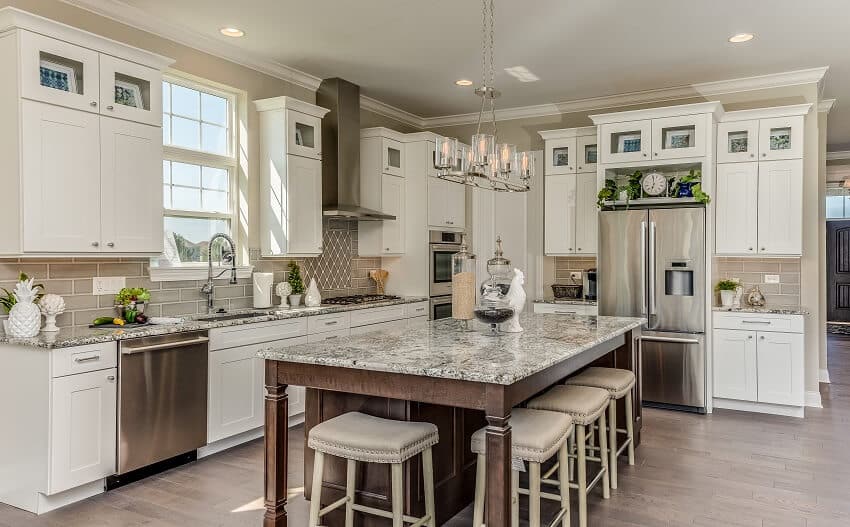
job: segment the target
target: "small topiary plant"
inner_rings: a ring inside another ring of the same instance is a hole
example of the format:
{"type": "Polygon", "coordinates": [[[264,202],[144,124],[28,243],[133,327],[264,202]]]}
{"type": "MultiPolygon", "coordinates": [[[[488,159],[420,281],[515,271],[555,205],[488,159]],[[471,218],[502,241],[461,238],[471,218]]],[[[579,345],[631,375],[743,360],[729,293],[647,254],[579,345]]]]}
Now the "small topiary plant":
{"type": "Polygon", "coordinates": [[[288,268],[287,280],[292,289],[292,294],[302,294],[305,290],[299,266],[295,261],[290,261],[288,268]]]}

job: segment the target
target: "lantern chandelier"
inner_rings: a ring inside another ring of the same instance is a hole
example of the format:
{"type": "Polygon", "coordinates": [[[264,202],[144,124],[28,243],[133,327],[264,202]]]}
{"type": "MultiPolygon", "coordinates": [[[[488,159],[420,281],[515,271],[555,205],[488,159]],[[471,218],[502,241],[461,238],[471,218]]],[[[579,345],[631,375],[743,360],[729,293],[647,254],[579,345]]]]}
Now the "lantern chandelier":
{"type": "Polygon", "coordinates": [[[471,147],[461,143],[455,138],[438,137],[436,141],[435,167],[440,178],[469,186],[503,192],[525,192],[529,190],[534,173],[534,165],[531,152],[518,152],[515,145],[499,143],[494,100],[500,96],[500,92],[494,88],[494,0],[483,0],[482,47],[482,86],[475,89],[475,94],[481,97],[481,105],[478,117],[476,133],[471,137],[471,147]],[[482,133],[482,122],[488,119],[492,122],[492,134],[482,133]]]}

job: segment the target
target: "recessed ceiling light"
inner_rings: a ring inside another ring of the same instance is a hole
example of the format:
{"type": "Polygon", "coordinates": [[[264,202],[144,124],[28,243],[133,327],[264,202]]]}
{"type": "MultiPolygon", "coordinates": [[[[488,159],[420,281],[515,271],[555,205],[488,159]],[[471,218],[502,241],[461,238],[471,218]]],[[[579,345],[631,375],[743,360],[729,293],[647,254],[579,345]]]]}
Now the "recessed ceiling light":
{"type": "Polygon", "coordinates": [[[728,41],[732,43],[741,43],[749,41],[753,39],[754,35],[751,33],[739,33],[729,37],[728,41]]]}
{"type": "Polygon", "coordinates": [[[220,29],[220,33],[225,36],[237,38],[235,37],[242,37],[246,33],[240,29],[233,27],[225,27],[220,29]]]}
{"type": "Polygon", "coordinates": [[[473,81],[466,79],[460,79],[455,81],[455,84],[459,86],[471,86],[473,83],[473,81]]]}

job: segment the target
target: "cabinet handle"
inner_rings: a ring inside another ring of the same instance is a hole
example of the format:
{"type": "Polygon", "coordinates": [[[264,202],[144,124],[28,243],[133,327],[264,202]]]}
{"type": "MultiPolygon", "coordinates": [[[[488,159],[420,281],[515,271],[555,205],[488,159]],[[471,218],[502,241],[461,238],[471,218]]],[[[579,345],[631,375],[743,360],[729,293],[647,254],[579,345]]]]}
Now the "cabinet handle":
{"type": "Polygon", "coordinates": [[[115,376],[111,375],[110,375],[108,376],[107,377],[107,381],[114,382],[115,380],[115,376]]]}
{"type": "Polygon", "coordinates": [[[94,356],[82,357],[75,357],[74,360],[77,363],[86,363],[90,362],[99,361],[101,356],[97,355],[92,355],[94,356]]]}
{"type": "Polygon", "coordinates": [[[92,107],[96,107],[98,103],[96,101],[92,101],[91,103],[90,101],[90,106],[92,107]]]}
{"type": "Polygon", "coordinates": [[[390,248],[385,248],[385,252],[386,250],[387,252],[390,251],[390,248]]]}
{"type": "Polygon", "coordinates": [[[760,336],[760,340],[765,340],[765,336],[761,335],[763,336],[760,336]]]}
{"type": "Polygon", "coordinates": [[[752,334],[751,336],[750,334],[748,337],[749,340],[752,340],[753,338],[752,334]]]}
{"type": "Polygon", "coordinates": [[[658,156],[659,155],[656,151],[654,154],[654,156],[658,156]]]}
{"type": "Polygon", "coordinates": [[[584,167],[580,166],[579,165],[578,170],[580,170],[584,167]]]}
{"type": "Polygon", "coordinates": [[[333,335],[335,336],[329,336],[324,339],[324,340],[328,340],[340,338],[339,337],[338,335],[333,335]]]}
{"type": "Polygon", "coordinates": [[[114,247],[115,245],[115,243],[113,242],[108,242],[107,245],[109,247],[114,247]]]}
{"type": "Polygon", "coordinates": [[[100,243],[97,241],[93,241],[91,245],[94,247],[99,247],[100,243]]]}
{"type": "Polygon", "coordinates": [[[753,247],[749,247],[748,249],[749,251],[753,251],[753,247]]]}
{"type": "Polygon", "coordinates": [[[581,251],[583,249],[579,247],[578,246],[577,251],[581,251]]]}
{"type": "Polygon", "coordinates": [[[108,105],[106,108],[111,111],[114,110],[114,106],[112,105],[108,105]]]}
{"type": "Polygon", "coordinates": [[[770,325],[771,323],[772,322],[768,321],[748,320],[742,320],[741,322],[744,324],[755,324],[766,325],[770,325]]]}
{"type": "Polygon", "coordinates": [[[765,247],[761,247],[761,251],[765,251],[767,249],[765,247]]]}
{"type": "Polygon", "coordinates": [[[335,325],[339,322],[337,321],[327,321],[329,322],[325,322],[326,327],[327,326],[335,325]]]}
{"type": "Polygon", "coordinates": [[[577,314],[577,312],[575,311],[559,311],[557,310],[553,312],[556,314],[577,314]]]}
{"type": "Polygon", "coordinates": [[[749,157],[752,158],[754,157],[754,154],[752,153],[750,153],[749,157]]]}
{"type": "Polygon", "coordinates": [[[645,153],[642,154],[643,157],[647,157],[647,154],[645,153]]]}
{"type": "Polygon", "coordinates": [[[762,157],[766,157],[767,155],[767,153],[762,153],[762,157]]]}

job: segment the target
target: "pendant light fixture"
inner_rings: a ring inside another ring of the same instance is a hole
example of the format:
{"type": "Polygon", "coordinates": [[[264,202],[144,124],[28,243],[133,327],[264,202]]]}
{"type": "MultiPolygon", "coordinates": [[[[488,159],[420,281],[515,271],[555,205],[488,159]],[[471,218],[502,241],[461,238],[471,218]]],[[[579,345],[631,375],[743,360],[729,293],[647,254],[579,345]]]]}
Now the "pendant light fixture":
{"type": "Polygon", "coordinates": [[[494,0],[482,0],[482,86],[475,89],[475,94],[481,98],[481,104],[478,116],[476,132],[471,138],[470,146],[460,143],[456,138],[438,137],[436,144],[435,167],[440,178],[465,185],[498,191],[513,192],[525,192],[529,190],[534,173],[533,159],[530,152],[518,152],[515,145],[499,143],[495,109],[495,100],[500,96],[500,92],[494,88],[494,25],[495,19],[494,0]],[[493,133],[482,132],[482,123],[489,119],[493,133]]]}

